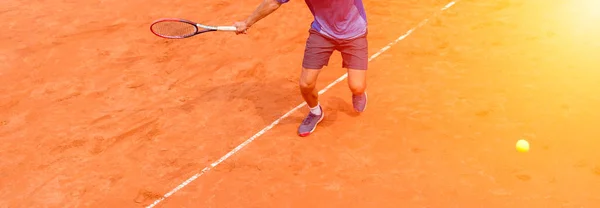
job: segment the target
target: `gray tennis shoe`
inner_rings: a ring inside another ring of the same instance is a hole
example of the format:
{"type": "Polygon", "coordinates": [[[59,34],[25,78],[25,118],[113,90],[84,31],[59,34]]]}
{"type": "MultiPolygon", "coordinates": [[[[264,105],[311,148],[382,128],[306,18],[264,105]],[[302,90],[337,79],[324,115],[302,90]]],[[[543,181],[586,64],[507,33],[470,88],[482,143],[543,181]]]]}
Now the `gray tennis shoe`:
{"type": "Polygon", "coordinates": [[[352,95],[352,101],[354,110],[358,112],[362,112],[366,109],[367,103],[367,96],[366,92],[361,95],[352,95]]]}
{"type": "Polygon", "coordinates": [[[298,135],[302,137],[304,137],[310,135],[315,129],[318,123],[319,123],[323,120],[324,116],[324,112],[322,108],[323,107],[320,107],[321,111],[321,114],[319,115],[314,114],[311,112],[307,115],[300,125],[298,129],[298,135]]]}

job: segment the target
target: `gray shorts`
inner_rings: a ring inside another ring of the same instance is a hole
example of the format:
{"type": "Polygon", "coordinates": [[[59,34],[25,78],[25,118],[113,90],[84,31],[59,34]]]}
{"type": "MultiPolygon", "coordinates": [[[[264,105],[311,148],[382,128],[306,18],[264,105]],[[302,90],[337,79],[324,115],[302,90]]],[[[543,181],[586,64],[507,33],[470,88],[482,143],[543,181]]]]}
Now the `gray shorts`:
{"type": "Polygon", "coordinates": [[[313,29],[309,29],[309,36],[307,39],[302,65],[305,69],[321,69],[325,66],[327,66],[332,53],[336,50],[340,51],[343,59],[342,67],[348,69],[368,70],[368,48],[367,33],[361,36],[347,40],[337,40],[324,35],[313,29]]]}

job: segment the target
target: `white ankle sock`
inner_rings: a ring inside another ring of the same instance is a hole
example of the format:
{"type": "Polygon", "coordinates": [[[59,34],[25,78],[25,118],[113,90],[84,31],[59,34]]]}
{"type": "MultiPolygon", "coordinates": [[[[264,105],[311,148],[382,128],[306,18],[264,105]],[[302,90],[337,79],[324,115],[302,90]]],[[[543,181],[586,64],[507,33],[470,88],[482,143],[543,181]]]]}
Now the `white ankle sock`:
{"type": "Polygon", "coordinates": [[[309,107],[311,113],[315,114],[316,115],[321,115],[322,111],[321,110],[319,102],[314,108],[311,108],[309,107]]]}

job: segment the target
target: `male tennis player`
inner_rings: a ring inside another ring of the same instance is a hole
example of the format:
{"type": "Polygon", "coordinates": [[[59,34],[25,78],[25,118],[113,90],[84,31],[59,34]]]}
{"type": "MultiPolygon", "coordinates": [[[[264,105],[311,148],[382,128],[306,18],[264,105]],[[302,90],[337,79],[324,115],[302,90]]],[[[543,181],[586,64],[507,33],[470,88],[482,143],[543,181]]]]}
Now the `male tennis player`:
{"type": "MultiPolygon", "coordinates": [[[[298,135],[307,136],[313,132],[318,124],[324,117],[324,112],[319,102],[316,87],[317,78],[321,69],[328,64],[331,54],[336,50],[341,52],[343,60],[342,67],[348,69],[348,82],[352,97],[353,108],[358,112],[364,112],[367,103],[366,84],[366,72],[368,64],[367,22],[365,9],[361,0],[304,0],[314,17],[306,43],[299,83],[301,94],[311,110],[298,128],[298,135]]],[[[245,34],[250,27],[276,10],[283,4],[290,0],[263,0],[256,10],[246,20],[233,24],[237,29],[236,34],[245,34]]]]}

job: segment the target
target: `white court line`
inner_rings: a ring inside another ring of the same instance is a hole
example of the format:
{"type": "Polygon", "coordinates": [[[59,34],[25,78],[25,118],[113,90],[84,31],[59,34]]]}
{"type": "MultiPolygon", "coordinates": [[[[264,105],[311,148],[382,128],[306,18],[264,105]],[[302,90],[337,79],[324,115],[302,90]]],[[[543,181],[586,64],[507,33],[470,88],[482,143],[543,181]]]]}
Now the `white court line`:
{"type": "MultiPolygon", "coordinates": [[[[236,147],[216,161],[211,164],[203,169],[198,173],[189,178],[173,189],[165,194],[160,198],[156,200],[145,208],[150,208],[154,207],[169,197],[212,169],[233,155],[246,146],[281,122],[284,119],[288,117],[293,113],[307,104],[303,102],[289,111],[266,127],[261,130],[251,137],[236,147]]],[[[380,55],[384,52],[388,50],[394,45],[400,41],[404,39],[417,29],[424,25],[429,21],[430,17],[422,21],[416,26],[407,31],[406,33],[390,43],[371,56],[368,61],[371,61],[380,55]]],[[[347,78],[348,74],[346,73],[331,83],[323,89],[319,91],[319,94],[323,94],[332,87],[347,78]]],[[[449,9],[452,6],[460,0],[456,0],[449,3],[442,8],[439,12],[449,9]]],[[[436,12],[432,17],[433,17],[438,13],[436,12]]]]}

